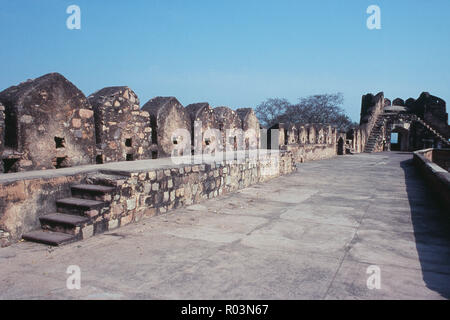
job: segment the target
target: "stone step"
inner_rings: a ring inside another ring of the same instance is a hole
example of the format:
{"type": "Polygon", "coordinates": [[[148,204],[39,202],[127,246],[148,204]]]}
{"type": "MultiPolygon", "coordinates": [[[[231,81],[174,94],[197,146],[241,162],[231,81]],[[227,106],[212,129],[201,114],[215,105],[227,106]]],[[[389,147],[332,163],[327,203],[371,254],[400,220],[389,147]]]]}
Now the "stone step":
{"type": "Polygon", "coordinates": [[[76,215],[57,213],[52,213],[39,218],[41,226],[44,230],[48,230],[58,232],[70,234],[74,235],[79,233],[80,230],[90,222],[90,219],[86,217],[76,215]]]}
{"type": "Polygon", "coordinates": [[[73,242],[79,240],[78,236],[59,232],[45,231],[33,231],[23,235],[22,238],[27,241],[35,242],[55,246],[57,246],[73,242]]]}
{"type": "Polygon", "coordinates": [[[93,173],[95,174],[90,174],[88,177],[88,182],[92,184],[98,185],[102,185],[107,186],[116,187],[122,184],[126,181],[127,177],[120,175],[108,173],[93,173]]]}
{"type": "Polygon", "coordinates": [[[66,198],[58,200],[56,202],[57,209],[58,213],[65,213],[79,215],[88,215],[89,217],[93,217],[100,214],[100,210],[104,207],[108,205],[108,203],[103,201],[94,200],[69,197],[71,198],[66,198]]]}
{"type": "Polygon", "coordinates": [[[79,184],[71,186],[72,196],[79,198],[94,200],[103,201],[111,201],[111,194],[116,190],[114,187],[102,185],[90,184],[79,184]]]}
{"type": "Polygon", "coordinates": [[[71,186],[72,190],[74,189],[78,190],[82,190],[87,192],[98,193],[109,193],[114,191],[116,189],[113,187],[101,185],[85,184],[79,184],[71,186]]]}

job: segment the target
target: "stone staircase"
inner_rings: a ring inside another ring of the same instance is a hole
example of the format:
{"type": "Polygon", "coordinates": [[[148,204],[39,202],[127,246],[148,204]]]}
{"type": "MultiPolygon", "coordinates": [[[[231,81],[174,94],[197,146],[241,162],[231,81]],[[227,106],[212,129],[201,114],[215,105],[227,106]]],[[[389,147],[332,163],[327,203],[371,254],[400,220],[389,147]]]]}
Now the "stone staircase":
{"type": "MultiPolygon", "coordinates": [[[[385,119],[386,115],[379,115],[373,128],[369,136],[369,138],[365,147],[364,152],[369,153],[374,152],[375,147],[382,137],[382,129],[384,122],[385,124],[385,119]]],[[[420,118],[414,115],[411,119],[419,123],[423,126],[442,142],[443,146],[450,147],[450,142],[443,136],[437,131],[424,121],[420,118]]]]}
{"type": "Polygon", "coordinates": [[[99,173],[91,176],[88,182],[92,182],[92,184],[78,184],[71,186],[71,197],[60,199],[56,201],[56,212],[45,215],[40,217],[41,230],[27,233],[22,236],[24,240],[55,246],[61,245],[81,240],[103,232],[102,223],[96,223],[104,220],[104,216],[109,213],[109,209],[112,198],[116,189],[114,185],[115,177],[99,173]]]}
{"type": "Polygon", "coordinates": [[[384,124],[384,118],[381,114],[377,119],[373,128],[370,134],[367,142],[364,149],[364,152],[369,153],[373,152],[375,148],[375,147],[381,138],[382,128],[384,124]]]}
{"type": "Polygon", "coordinates": [[[443,136],[437,131],[429,125],[419,117],[415,117],[415,121],[419,122],[422,126],[423,126],[435,136],[441,140],[441,141],[446,147],[450,147],[450,142],[443,136]]]}

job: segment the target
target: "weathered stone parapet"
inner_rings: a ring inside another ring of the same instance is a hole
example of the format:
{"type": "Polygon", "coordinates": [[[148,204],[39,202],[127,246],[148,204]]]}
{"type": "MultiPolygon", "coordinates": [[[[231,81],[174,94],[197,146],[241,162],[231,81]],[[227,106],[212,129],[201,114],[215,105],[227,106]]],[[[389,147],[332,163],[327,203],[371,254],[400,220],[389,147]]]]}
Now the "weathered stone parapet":
{"type": "Polygon", "coordinates": [[[397,98],[393,100],[392,103],[393,106],[405,106],[405,102],[404,100],[400,98],[397,98]]]}
{"type": "Polygon", "coordinates": [[[171,156],[174,146],[177,145],[177,150],[184,150],[188,148],[180,148],[180,145],[187,146],[190,151],[191,123],[190,115],[180,102],[174,97],[155,97],[148,101],[141,109],[150,113],[151,127],[153,132],[152,137],[152,143],[157,144],[158,152],[157,156],[158,158],[171,156]]]}
{"type": "Polygon", "coordinates": [[[204,150],[209,146],[217,146],[217,149],[222,147],[222,143],[221,138],[221,134],[214,130],[219,130],[219,124],[216,119],[216,116],[212,107],[208,103],[204,102],[205,103],[197,103],[186,106],[186,109],[190,116],[191,124],[191,142],[193,147],[196,140],[201,141],[202,150],[204,150]],[[198,136],[194,137],[196,133],[198,136]]]}
{"type": "Polygon", "coordinates": [[[237,112],[228,107],[223,106],[214,108],[214,114],[220,130],[222,134],[222,143],[224,150],[244,150],[244,141],[239,141],[239,137],[243,137],[242,132],[242,122],[237,113],[237,112]]]}
{"type": "Polygon", "coordinates": [[[326,144],[325,130],[324,129],[323,125],[317,124],[315,126],[316,133],[317,131],[316,142],[318,144],[326,144]]]}
{"type": "Polygon", "coordinates": [[[293,158],[296,163],[301,163],[309,161],[313,161],[317,160],[328,159],[336,156],[336,149],[335,145],[317,144],[309,144],[301,145],[291,144],[286,147],[286,149],[293,154],[293,158]]]}
{"type": "Polygon", "coordinates": [[[442,135],[447,138],[450,138],[450,130],[448,124],[448,114],[446,111],[446,102],[442,99],[438,97],[432,95],[427,92],[422,92],[419,98],[415,100],[414,104],[410,104],[412,112],[429,124],[442,135]]]}
{"type": "Polygon", "coordinates": [[[327,125],[325,130],[325,134],[326,144],[330,144],[329,145],[333,144],[333,130],[331,125],[327,125]]]}
{"type": "Polygon", "coordinates": [[[298,129],[296,125],[292,124],[286,124],[285,126],[286,140],[286,144],[297,144],[298,142],[298,129]]]}
{"type": "Polygon", "coordinates": [[[89,96],[88,99],[94,109],[96,132],[96,141],[99,151],[97,155],[97,163],[139,160],[152,158],[152,151],[158,148],[151,143],[152,131],[150,123],[150,114],[146,111],[140,110],[139,100],[136,94],[128,87],[108,87],[100,90],[89,96]]]}
{"type": "Polygon", "coordinates": [[[309,124],[308,126],[307,124],[308,132],[308,138],[309,144],[316,144],[317,135],[315,126],[313,124],[309,124]]]}
{"type": "Polygon", "coordinates": [[[241,120],[243,130],[245,135],[244,139],[245,149],[248,150],[254,150],[260,148],[260,124],[252,108],[240,108],[236,110],[238,115],[241,120]]]}
{"type": "Polygon", "coordinates": [[[425,149],[414,152],[413,157],[413,162],[425,179],[444,207],[448,209],[450,206],[450,174],[448,170],[448,167],[450,163],[450,149],[425,149]],[[447,166],[447,168],[440,167],[442,166],[447,166]],[[438,164],[434,162],[438,160],[438,164]]]}
{"type": "Polygon", "coordinates": [[[114,192],[108,196],[108,207],[102,208],[101,212],[92,212],[95,216],[90,225],[81,231],[80,238],[97,234],[158,214],[162,214],[170,210],[218,196],[295,171],[295,163],[291,151],[259,150],[260,157],[248,157],[246,151],[238,151],[233,154],[232,160],[195,164],[190,161],[179,164],[172,163],[170,159],[159,159],[157,166],[153,160],[134,161],[129,167],[126,162],[84,166],[59,170],[35,171],[30,173],[29,179],[21,173],[5,175],[0,179],[0,242],[3,247],[19,240],[23,233],[39,228],[39,218],[49,213],[57,212],[55,201],[62,198],[70,197],[70,187],[77,183],[110,186],[114,187],[114,192]]]}
{"type": "Polygon", "coordinates": [[[307,128],[303,125],[301,127],[300,125],[298,129],[299,131],[299,144],[307,144],[309,141],[308,136],[308,132],[307,128]]]}
{"type": "Polygon", "coordinates": [[[337,151],[336,146],[336,129],[330,125],[324,124],[314,124],[296,125],[279,123],[271,127],[270,131],[276,140],[278,139],[280,150],[287,150],[292,152],[294,161],[297,162],[302,162],[314,160],[326,159],[335,156],[337,151]]]}
{"type": "Polygon", "coordinates": [[[0,101],[5,107],[5,149],[9,149],[6,155],[3,151],[3,158],[9,161],[7,171],[25,171],[39,169],[49,169],[93,163],[95,148],[95,135],[93,111],[84,94],[59,73],[51,73],[9,88],[0,93],[0,101]]]}

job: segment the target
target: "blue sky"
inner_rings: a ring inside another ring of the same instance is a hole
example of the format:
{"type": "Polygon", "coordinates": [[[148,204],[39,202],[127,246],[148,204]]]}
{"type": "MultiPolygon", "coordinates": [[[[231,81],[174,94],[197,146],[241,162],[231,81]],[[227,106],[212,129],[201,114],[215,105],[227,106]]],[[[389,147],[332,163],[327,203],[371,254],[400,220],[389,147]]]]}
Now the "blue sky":
{"type": "Polygon", "coordinates": [[[61,72],[87,95],[106,86],[129,85],[141,98],[141,105],[154,96],[175,96],[185,105],[195,102],[208,101],[214,106],[254,107],[268,97],[284,97],[295,103],[298,97],[314,94],[344,92],[346,110],[353,120],[359,120],[361,94],[384,91],[386,97],[416,98],[425,90],[450,102],[450,0],[418,0],[334,0],[308,1],[198,0],[170,1],[134,0],[130,1],[66,0],[0,0],[0,90],[30,78],[34,78],[49,72],[61,72]],[[81,8],[81,30],[66,29],[66,8],[73,3],[81,8]],[[367,7],[374,4],[381,8],[381,30],[367,30],[367,7]]]}

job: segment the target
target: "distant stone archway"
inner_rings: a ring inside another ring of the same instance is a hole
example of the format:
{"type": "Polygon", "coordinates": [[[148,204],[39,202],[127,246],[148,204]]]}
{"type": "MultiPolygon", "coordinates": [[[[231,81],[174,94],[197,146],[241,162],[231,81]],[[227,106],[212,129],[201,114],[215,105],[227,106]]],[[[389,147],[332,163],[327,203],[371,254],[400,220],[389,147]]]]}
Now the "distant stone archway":
{"type": "Polygon", "coordinates": [[[390,142],[390,150],[393,151],[409,151],[409,130],[401,126],[397,126],[390,132],[391,136],[391,140],[392,138],[392,134],[397,134],[397,142],[395,143],[390,142]]]}

